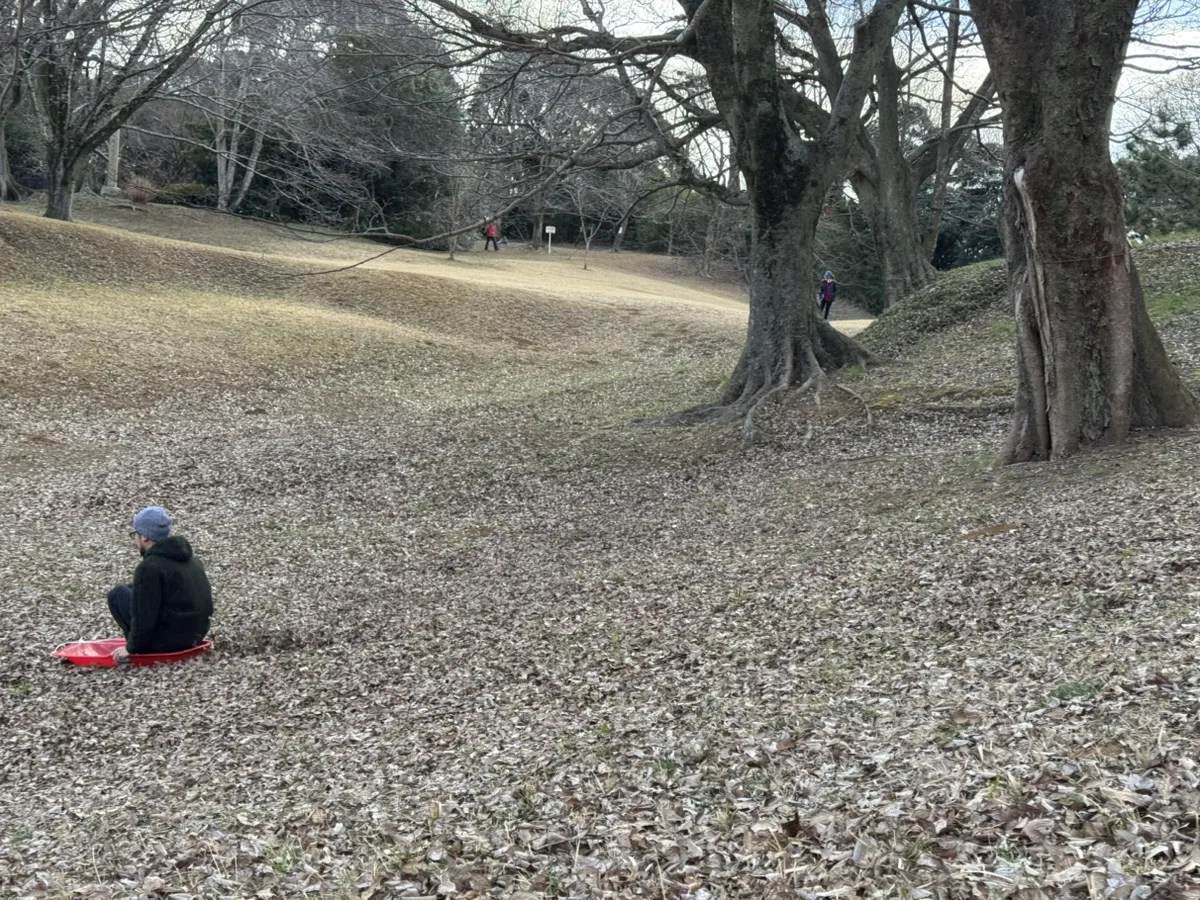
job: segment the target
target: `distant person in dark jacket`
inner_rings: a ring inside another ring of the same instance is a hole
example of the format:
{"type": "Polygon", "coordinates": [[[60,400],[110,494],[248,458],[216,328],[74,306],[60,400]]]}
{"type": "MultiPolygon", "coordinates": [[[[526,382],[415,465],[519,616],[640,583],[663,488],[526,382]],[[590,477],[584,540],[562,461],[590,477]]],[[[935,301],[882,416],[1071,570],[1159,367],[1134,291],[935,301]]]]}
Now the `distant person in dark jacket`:
{"type": "Polygon", "coordinates": [[[829,313],[837,293],[837,286],[832,272],[827,270],[824,275],[824,279],[819,289],[818,298],[820,309],[825,319],[829,319],[829,313]]]}
{"type": "Polygon", "coordinates": [[[143,559],[134,571],[133,584],[116,586],[108,595],[108,605],[126,640],[125,647],[115,651],[114,657],[118,662],[126,660],[130,654],[167,653],[188,649],[200,643],[207,634],[213,609],[211,587],[202,564],[193,554],[191,546],[185,538],[171,535],[172,519],[162,507],[153,506],[142,509],[134,516],[132,536],[143,559]]]}

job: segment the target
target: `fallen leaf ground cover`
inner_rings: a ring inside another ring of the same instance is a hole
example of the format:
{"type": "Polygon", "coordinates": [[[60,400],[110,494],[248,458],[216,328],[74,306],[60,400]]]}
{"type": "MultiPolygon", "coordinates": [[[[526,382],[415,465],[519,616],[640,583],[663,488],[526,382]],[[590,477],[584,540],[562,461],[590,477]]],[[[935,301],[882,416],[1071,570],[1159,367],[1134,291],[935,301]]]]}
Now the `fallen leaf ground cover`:
{"type": "MultiPolygon", "coordinates": [[[[1195,475],[1200,433],[1141,434],[1127,448],[1053,464],[995,469],[1013,366],[1001,300],[940,318],[935,306],[965,302],[955,280],[925,298],[930,322],[886,317],[863,338],[889,365],[843,376],[872,411],[840,392],[774,404],[757,419],[766,439],[744,450],[727,430],[649,428],[634,423],[715,395],[738,352],[745,320],[717,302],[670,303],[672,285],[636,301],[631,282],[554,294],[553,283],[493,286],[395,267],[313,277],[316,261],[193,245],[0,215],[0,642],[0,892],[11,896],[670,897],[1189,897],[1198,894],[1200,566],[1195,475]],[[133,568],[127,520],[145,502],[167,505],[208,565],[217,593],[216,654],[200,663],[118,672],[65,669],[48,656],[61,641],[111,634],[102,594],[133,568]]],[[[1141,250],[1152,304],[1172,353],[1195,384],[1200,346],[1192,245],[1141,250]]]]}

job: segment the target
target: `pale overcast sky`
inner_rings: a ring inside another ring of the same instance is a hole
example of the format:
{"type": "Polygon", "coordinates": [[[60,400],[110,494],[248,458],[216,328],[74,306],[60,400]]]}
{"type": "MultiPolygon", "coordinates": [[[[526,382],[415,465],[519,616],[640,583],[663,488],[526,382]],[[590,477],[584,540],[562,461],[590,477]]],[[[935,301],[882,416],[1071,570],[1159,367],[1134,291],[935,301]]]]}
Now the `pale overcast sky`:
{"type": "MultiPolygon", "coordinates": [[[[1113,121],[1114,143],[1119,146],[1129,131],[1143,123],[1153,112],[1155,88],[1171,75],[1166,74],[1190,56],[1200,57],[1200,2],[1196,0],[1143,0],[1139,15],[1144,17],[1152,11],[1167,18],[1139,28],[1139,35],[1161,46],[1134,43],[1130,49],[1130,66],[1122,79],[1113,121]],[[1139,69],[1152,69],[1153,74],[1139,69]]],[[[669,28],[681,13],[677,0],[590,0],[594,8],[604,8],[606,25],[615,32],[628,34],[657,32],[669,28]]],[[[580,0],[534,0],[521,5],[521,16],[530,21],[544,23],[582,20],[580,0]]],[[[965,86],[978,85],[986,72],[986,63],[981,60],[974,62],[965,59],[960,62],[959,81],[965,86]]],[[[790,0],[797,6],[803,6],[802,0],[790,0]]]]}

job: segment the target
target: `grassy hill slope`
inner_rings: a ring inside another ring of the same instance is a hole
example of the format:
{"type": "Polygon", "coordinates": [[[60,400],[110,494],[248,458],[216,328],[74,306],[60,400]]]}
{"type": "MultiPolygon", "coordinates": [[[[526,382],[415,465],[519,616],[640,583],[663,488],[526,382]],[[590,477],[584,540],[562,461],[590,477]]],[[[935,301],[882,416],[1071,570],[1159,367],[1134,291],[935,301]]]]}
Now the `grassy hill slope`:
{"type": "MultiPolygon", "coordinates": [[[[879,317],[859,338],[867,348],[893,364],[859,381],[875,403],[887,406],[911,402],[923,407],[938,402],[961,406],[975,402],[992,409],[1015,391],[1015,332],[1003,261],[994,261],[944,273],[938,280],[879,317]]],[[[1200,269],[1194,263],[1200,256],[1200,241],[1184,240],[1150,244],[1134,251],[1149,310],[1172,358],[1195,389],[1200,389],[1200,269]]]]}
{"type": "MultiPolygon", "coordinates": [[[[23,896],[634,897],[1189,897],[1196,892],[1200,614],[1199,434],[1144,434],[1122,449],[1043,466],[991,467],[1006,427],[1004,310],[976,302],[969,320],[902,342],[894,313],[865,338],[895,363],[848,378],[874,409],[830,390],[816,403],[785,395],[758,418],[770,439],[744,451],[728,429],[646,429],[632,420],[711,398],[737,358],[745,323],[717,298],[680,303],[674,283],[639,272],[553,282],[556,267],[470,259],[470,279],[400,265],[312,278],[318,258],[245,246],[240,227],[202,245],[0,212],[0,894],[23,896]],[[200,663],[120,672],[63,669],[48,654],[60,642],[112,633],[102,595],[137,563],[126,535],[133,510],[150,501],[168,506],[205,561],[216,588],[215,656],[200,663]]],[[[1184,274],[1159,277],[1146,266],[1164,333],[1181,361],[1198,346],[1184,274]]]]}
{"type": "Polygon", "coordinates": [[[310,386],[315,393],[302,402],[321,406],[350,380],[372,386],[369,404],[458,404],[473,396],[501,394],[514,376],[524,388],[532,368],[551,391],[583,378],[601,356],[639,344],[678,365],[728,352],[741,326],[736,305],[700,307],[687,321],[619,293],[579,295],[541,283],[529,290],[488,287],[478,281],[386,268],[355,269],[334,274],[315,274],[329,267],[325,261],[220,248],[0,212],[0,313],[11,366],[5,383],[14,391],[28,388],[61,407],[152,403],[163,394],[191,393],[193,403],[211,395],[214,379],[250,398],[245,405],[275,409],[296,383],[310,386]]]}

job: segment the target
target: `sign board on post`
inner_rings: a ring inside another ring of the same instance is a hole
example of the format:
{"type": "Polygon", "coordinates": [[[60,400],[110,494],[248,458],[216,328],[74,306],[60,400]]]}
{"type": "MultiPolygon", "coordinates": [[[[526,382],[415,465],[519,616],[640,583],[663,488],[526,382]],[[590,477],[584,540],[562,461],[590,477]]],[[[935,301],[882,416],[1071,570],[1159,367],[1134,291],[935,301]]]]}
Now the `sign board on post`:
{"type": "Polygon", "coordinates": [[[556,226],[552,225],[545,225],[545,232],[548,237],[548,254],[552,253],[552,244],[553,236],[556,232],[556,226]]]}

